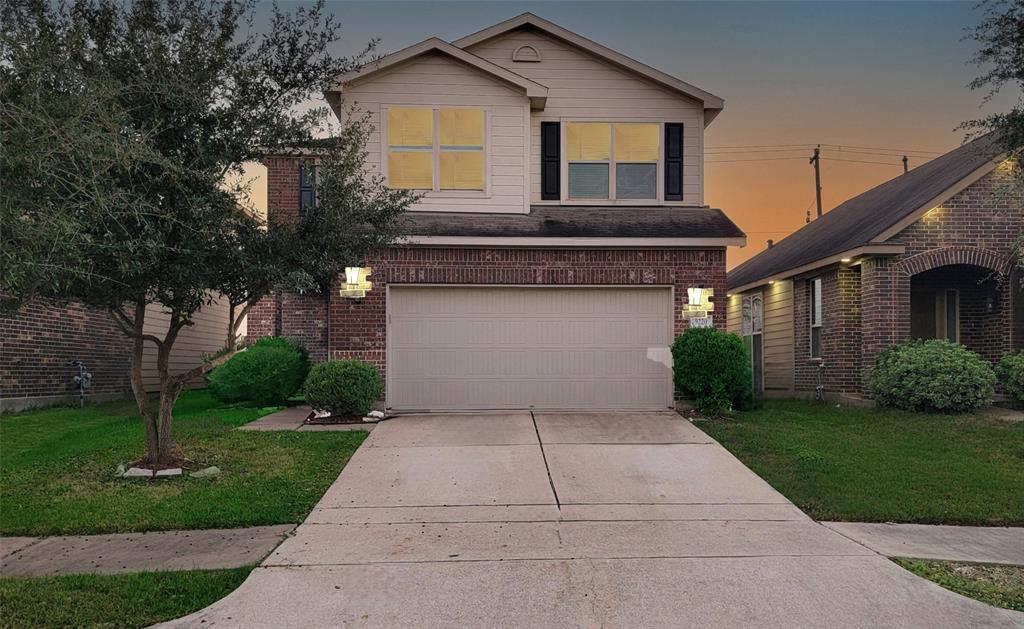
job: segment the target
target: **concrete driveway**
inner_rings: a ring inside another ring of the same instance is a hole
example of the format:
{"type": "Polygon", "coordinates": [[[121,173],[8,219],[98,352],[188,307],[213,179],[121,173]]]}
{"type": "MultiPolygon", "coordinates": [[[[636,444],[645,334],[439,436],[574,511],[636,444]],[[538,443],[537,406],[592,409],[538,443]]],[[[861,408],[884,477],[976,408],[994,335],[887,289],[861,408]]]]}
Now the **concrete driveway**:
{"type": "Polygon", "coordinates": [[[306,521],[231,596],[169,626],[236,627],[824,627],[1023,627],[1024,614],[996,609],[952,593],[901,569],[890,561],[810,519],[691,423],[672,413],[522,413],[405,416],[379,424],[306,521]]]}

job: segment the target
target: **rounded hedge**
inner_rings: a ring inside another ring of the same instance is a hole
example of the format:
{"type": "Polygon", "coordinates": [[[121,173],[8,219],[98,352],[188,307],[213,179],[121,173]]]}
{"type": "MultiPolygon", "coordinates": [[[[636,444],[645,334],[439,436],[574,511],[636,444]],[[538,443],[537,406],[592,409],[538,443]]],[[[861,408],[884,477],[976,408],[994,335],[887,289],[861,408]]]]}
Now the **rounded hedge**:
{"type": "Polygon", "coordinates": [[[677,393],[693,401],[695,407],[701,414],[712,417],[748,403],[752,397],[752,377],[750,357],[740,337],[711,328],[693,328],[676,338],[672,348],[674,380],[677,393]]]}
{"type": "Polygon", "coordinates": [[[907,410],[930,412],[967,412],[988,404],[994,391],[995,375],[990,365],[977,354],[958,344],[943,340],[914,340],[892,346],[879,353],[871,379],[871,390],[878,404],[907,410]]]}
{"type": "Polygon", "coordinates": [[[1024,405],[1024,351],[1008,354],[1002,358],[996,367],[996,374],[1000,383],[1005,391],[1014,401],[1018,405],[1024,405]]]}
{"type": "Polygon", "coordinates": [[[253,344],[240,351],[224,364],[212,371],[208,377],[209,389],[219,400],[226,403],[251,402],[261,406],[279,405],[284,403],[299,390],[309,371],[309,359],[305,349],[295,342],[279,337],[261,338],[253,344]]]}
{"type": "Polygon", "coordinates": [[[305,401],[315,409],[325,410],[334,415],[366,415],[372,408],[373,403],[384,393],[384,383],[376,368],[369,364],[353,360],[336,360],[317,364],[311,369],[304,386],[305,401]]]}

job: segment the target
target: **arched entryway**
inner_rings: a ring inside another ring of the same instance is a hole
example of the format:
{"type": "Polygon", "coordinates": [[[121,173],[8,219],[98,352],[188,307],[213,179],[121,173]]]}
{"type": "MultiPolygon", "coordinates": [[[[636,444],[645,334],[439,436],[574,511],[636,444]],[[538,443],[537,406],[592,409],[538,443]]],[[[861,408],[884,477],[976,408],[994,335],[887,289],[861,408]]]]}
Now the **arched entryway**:
{"type": "Polygon", "coordinates": [[[1010,336],[1013,302],[1010,286],[1013,282],[1004,274],[1010,269],[1006,259],[985,250],[969,248],[950,248],[935,250],[906,259],[901,264],[903,272],[910,276],[910,337],[924,339],[946,339],[960,343],[991,361],[997,361],[1010,347],[1010,336]]]}

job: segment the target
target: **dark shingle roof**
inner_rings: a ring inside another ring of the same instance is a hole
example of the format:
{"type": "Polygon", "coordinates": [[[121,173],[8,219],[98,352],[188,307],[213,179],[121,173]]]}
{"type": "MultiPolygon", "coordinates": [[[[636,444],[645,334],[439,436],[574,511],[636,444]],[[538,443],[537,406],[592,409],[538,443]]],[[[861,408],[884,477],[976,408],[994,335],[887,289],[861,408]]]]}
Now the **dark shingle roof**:
{"type": "Polygon", "coordinates": [[[868,243],[991,160],[999,153],[990,134],[977,139],[876,187],[848,200],[728,273],[727,286],[731,288],[743,286],[816,261],[833,256],[868,243]]]}
{"type": "Polygon", "coordinates": [[[654,207],[532,206],[529,214],[511,214],[456,212],[435,212],[413,211],[406,215],[405,233],[418,236],[532,237],[610,237],[633,238],[743,238],[744,234],[721,210],[713,208],[654,207]]]}

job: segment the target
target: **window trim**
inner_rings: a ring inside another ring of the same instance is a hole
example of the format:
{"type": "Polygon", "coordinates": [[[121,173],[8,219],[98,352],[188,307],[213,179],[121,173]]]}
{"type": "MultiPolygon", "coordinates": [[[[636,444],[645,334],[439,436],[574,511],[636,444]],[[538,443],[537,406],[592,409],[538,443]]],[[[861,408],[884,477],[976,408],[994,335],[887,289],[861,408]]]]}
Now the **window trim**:
{"type": "Polygon", "coordinates": [[[823,305],[822,292],[823,284],[821,276],[808,279],[809,294],[809,358],[814,359],[822,359],[822,348],[821,341],[823,322],[823,315],[822,311],[823,305]],[[815,349],[814,336],[816,329],[818,334],[817,355],[815,355],[815,349]],[[817,323],[815,323],[815,314],[817,314],[817,323]],[[817,300],[818,308],[814,307],[817,300]]]}
{"type": "Polygon", "coordinates": [[[389,151],[387,127],[390,109],[428,109],[432,111],[433,122],[432,127],[432,144],[431,153],[433,157],[432,179],[433,185],[431,189],[412,189],[418,192],[423,192],[428,198],[492,198],[491,179],[492,157],[491,152],[492,143],[491,128],[492,112],[490,107],[471,105],[425,105],[390,103],[380,105],[379,121],[381,154],[379,162],[381,174],[384,178],[385,185],[389,186],[388,165],[389,151]],[[484,115],[483,176],[484,190],[444,190],[440,188],[440,109],[465,109],[482,111],[484,115]]]}
{"type": "MultiPolygon", "coordinates": [[[[666,120],[645,118],[601,118],[563,118],[559,120],[561,127],[560,140],[560,180],[566,183],[561,186],[559,203],[563,204],[586,205],[647,205],[664,203],[665,133],[666,120]],[[658,161],[652,162],[623,161],[622,164],[654,164],[656,169],[655,197],[643,199],[616,199],[615,144],[615,132],[614,128],[616,124],[658,124],[658,161]],[[567,125],[571,123],[609,123],[610,131],[609,160],[569,160],[566,145],[568,134],[567,125]],[[574,198],[569,196],[569,162],[576,163],[588,163],[609,164],[609,197],[605,199],[601,198],[574,198]]],[[[683,204],[678,201],[672,203],[683,204]]]]}
{"type": "MultiPolygon", "coordinates": [[[[765,389],[765,371],[764,367],[765,361],[764,342],[765,320],[764,316],[765,298],[763,291],[758,291],[741,296],[740,306],[741,320],[741,337],[745,340],[749,338],[751,345],[748,349],[750,350],[750,356],[752,371],[755,367],[754,355],[753,348],[753,337],[760,336],[761,377],[760,390],[756,393],[763,393],[765,389]],[[761,329],[755,332],[754,319],[754,301],[759,299],[761,306],[761,329]],[[743,319],[745,303],[750,303],[750,331],[743,329],[744,323],[743,319]]],[[[752,372],[752,385],[755,380],[757,374],[752,372]]]]}

